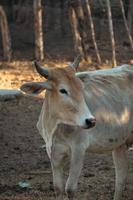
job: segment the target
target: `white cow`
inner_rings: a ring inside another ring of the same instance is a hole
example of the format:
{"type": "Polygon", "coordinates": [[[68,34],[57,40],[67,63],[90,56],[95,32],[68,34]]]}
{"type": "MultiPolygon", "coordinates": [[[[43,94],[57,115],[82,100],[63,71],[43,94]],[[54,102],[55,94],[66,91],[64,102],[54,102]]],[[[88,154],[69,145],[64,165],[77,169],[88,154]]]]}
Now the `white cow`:
{"type": "Polygon", "coordinates": [[[77,58],[71,67],[46,69],[42,67],[37,63],[34,63],[38,72],[48,80],[44,82],[30,83],[23,84],[21,88],[24,92],[31,93],[38,93],[46,89],[46,93],[44,102],[37,126],[39,131],[46,143],[46,148],[51,162],[53,174],[53,179],[57,200],[63,200],[64,191],[66,191],[67,195],[70,200],[74,200],[75,193],[77,186],[78,180],[83,164],[85,153],[87,149],[91,152],[101,153],[104,152],[112,152],[114,163],[115,164],[116,178],[114,200],[120,200],[122,196],[122,191],[126,180],[128,167],[127,154],[128,147],[133,144],[133,66],[125,65],[115,68],[114,69],[82,72],[75,75],[75,67],[77,67],[79,62],[79,58],[77,58]],[[64,183],[63,168],[64,160],[66,156],[70,156],[70,165],[69,176],[65,185],[64,183]]]}

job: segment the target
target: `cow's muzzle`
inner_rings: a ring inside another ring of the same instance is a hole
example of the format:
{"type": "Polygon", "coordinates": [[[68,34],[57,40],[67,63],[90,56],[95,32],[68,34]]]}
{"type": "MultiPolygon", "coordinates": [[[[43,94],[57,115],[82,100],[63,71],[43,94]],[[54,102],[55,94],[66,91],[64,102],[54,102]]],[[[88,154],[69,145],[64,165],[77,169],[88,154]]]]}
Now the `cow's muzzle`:
{"type": "Polygon", "coordinates": [[[94,118],[90,118],[88,119],[89,118],[85,119],[85,126],[82,128],[87,129],[94,127],[96,123],[96,119],[94,118]]]}

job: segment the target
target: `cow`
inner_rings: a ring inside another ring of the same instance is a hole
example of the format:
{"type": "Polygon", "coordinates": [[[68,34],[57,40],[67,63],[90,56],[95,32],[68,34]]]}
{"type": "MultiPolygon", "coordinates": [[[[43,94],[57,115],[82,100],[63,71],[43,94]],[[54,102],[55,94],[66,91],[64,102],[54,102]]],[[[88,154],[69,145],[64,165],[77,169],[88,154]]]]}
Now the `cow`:
{"type": "Polygon", "coordinates": [[[76,72],[80,60],[78,56],[73,63],[69,66],[62,68],[48,68],[40,66],[38,62],[35,62],[35,66],[38,73],[46,79],[44,82],[32,82],[26,83],[21,86],[21,90],[29,94],[38,94],[46,89],[45,98],[37,125],[37,127],[46,144],[46,149],[51,163],[53,175],[53,181],[56,197],[59,200],[63,200],[65,191],[69,200],[73,200],[75,198],[76,194],[78,180],[81,172],[86,151],[94,153],[104,153],[112,152],[113,159],[115,167],[115,172],[116,176],[114,200],[120,200],[122,197],[122,193],[126,180],[128,168],[127,153],[128,149],[133,143],[133,66],[128,65],[124,65],[111,69],[81,72],[76,72]],[[68,178],[65,184],[64,182],[63,173],[64,162],[67,156],[70,160],[70,165],[68,178]]]}

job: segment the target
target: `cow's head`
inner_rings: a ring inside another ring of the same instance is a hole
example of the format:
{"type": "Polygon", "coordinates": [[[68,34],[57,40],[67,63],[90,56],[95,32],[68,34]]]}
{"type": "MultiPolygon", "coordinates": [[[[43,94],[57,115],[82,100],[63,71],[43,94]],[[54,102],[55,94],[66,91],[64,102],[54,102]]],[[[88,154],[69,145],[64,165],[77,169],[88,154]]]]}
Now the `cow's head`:
{"type": "Polygon", "coordinates": [[[45,82],[33,82],[27,83],[21,86],[21,90],[22,90],[27,93],[34,94],[40,93],[42,91],[46,89],[46,94],[45,99],[50,106],[49,105],[49,110],[56,119],[59,123],[66,123],[64,124],[79,126],[87,129],[93,127],[95,124],[95,119],[93,115],[91,113],[85,101],[84,96],[84,86],[82,82],[79,78],[75,76],[75,69],[78,65],[80,60],[79,57],[75,59],[74,63],[70,66],[63,68],[52,68],[48,69],[40,66],[37,62],[35,62],[35,66],[38,73],[47,79],[45,82]]]}

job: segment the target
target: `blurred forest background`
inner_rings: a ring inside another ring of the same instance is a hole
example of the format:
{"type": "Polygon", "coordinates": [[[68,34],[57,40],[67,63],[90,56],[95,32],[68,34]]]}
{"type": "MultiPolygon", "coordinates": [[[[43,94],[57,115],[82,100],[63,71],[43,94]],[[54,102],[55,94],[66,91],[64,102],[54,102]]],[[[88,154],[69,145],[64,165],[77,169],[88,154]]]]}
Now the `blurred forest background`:
{"type": "MultiPolygon", "coordinates": [[[[35,37],[36,32],[35,17],[35,5],[37,2],[36,9],[39,4],[42,12],[39,17],[42,18],[42,26],[44,53],[43,51],[44,57],[38,57],[39,60],[47,59],[58,60],[68,59],[73,60],[74,56],[79,52],[84,54],[84,59],[88,62],[92,61],[100,63],[101,62],[107,64],[112,61],[112,48],[115,48],[115,56],[118,63],[128,62],[132,62],[133,56],[133,46],[132,42],[133,32],[133,0],[69,0],[45,0],[40,1],[32,0],[0,0],[0,4],[6,13],[11,45],[11,60],[33,60],[36,56],[35,50],[36,46],[35,37]],[[108,11],[108,2],[110,6],[112,16],[113,34],[111,32],[108,11]],[[115,46],[113,44],[111,40],[112,35],[114,38],[115,46]],[[125,22],[123,16],[122,5],[124,9],[125,22]],[[91,12],[87,13],[89,8],[91,12]],[[98,54],[96,56],[96,49],[98,54]],[[100,59],[97,58],[99,54],[100,59]],[[89,6],[87,9],[87,3],[89,6]],[[128,32],[126,31],[128,26],[128,32]]],[[[2,31],[0,31],[0,59],[4,60],[3,52],[2,31]]]]}

